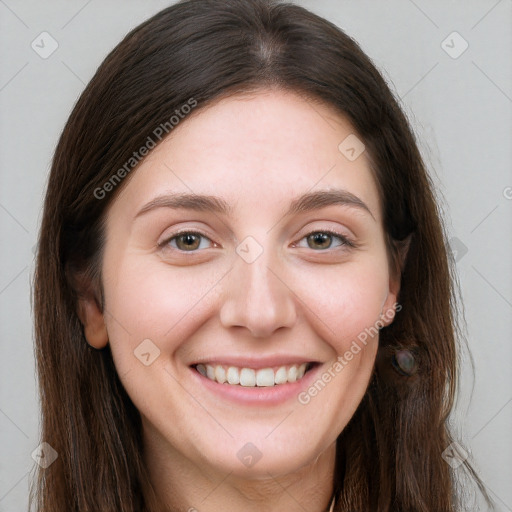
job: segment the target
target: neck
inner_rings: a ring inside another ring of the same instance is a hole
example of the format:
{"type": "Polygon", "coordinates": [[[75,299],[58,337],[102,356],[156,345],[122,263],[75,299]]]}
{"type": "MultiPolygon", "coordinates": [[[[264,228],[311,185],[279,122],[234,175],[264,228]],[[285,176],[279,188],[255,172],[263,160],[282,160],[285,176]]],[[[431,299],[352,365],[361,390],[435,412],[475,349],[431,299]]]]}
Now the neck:
{"type": "Polygon", "coordinates": [[[332,500],[336,447],[334,443],[307,465],[299,468],[291,468],[287,474],[273,475],[269,473],[255,477],[245,477],[233,472],[223,472],[208,461],[193,461],[153,432],[149,436],[144,428],[144,456],[153,487],[159,500],[167,510],[180,510],[192,512],[225,512],[225,510],[244,510],[244,512],[283,512],[302,512],[306,510],[313,512],[328,512],[332,500]]]}

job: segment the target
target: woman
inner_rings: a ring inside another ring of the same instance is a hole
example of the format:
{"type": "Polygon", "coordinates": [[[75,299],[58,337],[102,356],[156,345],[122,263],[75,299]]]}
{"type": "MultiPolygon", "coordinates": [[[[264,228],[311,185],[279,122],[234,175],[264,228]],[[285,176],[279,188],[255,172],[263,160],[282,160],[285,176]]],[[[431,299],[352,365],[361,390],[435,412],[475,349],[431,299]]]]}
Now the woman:
{"type": "MultiPolygon", "coordinates": [[[[445,235],[430,182],[409,125],[384,80],[358,45],[337,27],[298,6],[263,0],[185,0],[160,12],[132,31],[106,58],[76,104],[57,146],[47,189],[35,275],[35,310],[37,357],[43,412],[42,438],[59,454],[55,462],[41,471],[33,493],[40,511],[282,510],[337,511],[459,511],[456,480],[443,455],[452,442],[447,424],[457,381],[454,296],[445,235]]],[[[461,466],[479,482],[466,459],[461,466]]]]}

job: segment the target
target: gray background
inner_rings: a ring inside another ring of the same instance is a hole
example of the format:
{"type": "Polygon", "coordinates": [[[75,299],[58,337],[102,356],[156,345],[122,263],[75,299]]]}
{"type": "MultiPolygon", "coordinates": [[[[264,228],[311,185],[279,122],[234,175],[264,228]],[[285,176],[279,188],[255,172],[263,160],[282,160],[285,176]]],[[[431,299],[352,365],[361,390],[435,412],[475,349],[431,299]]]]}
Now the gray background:
{"type": "MultiPolygon", "coordinates": [[[[468,343],[476,364],[473,382],[467,354],[463,356],[464,368],[462,387],[454,420],[460,424],[458,442],[470,452],[487,488],[502,511],[512,511],[512,385],[512,281],[511,277],[512,135],[512,0],[435,1],[417,0],[369,1],[303,0],[298,2],[337,24],[355,38],[374,61],[401,100],[419,140],[423,156],[432,173],[455,253],[465,308],[468,343]],[[461,55],[465,39],[469,46],[461,55]],[[455,31],[462,36],[448,36],[455,31]]],[[[34,463],[30,455],[38,445],[38,407],[32,339],[31,288],[34,267],[33,254],[40,218],[45,183],[55,144],[76,99],[108,51],[134,26],[170,3],[166,1],[40,1],[0,0],[1,65],[0,70],[0,226],[1,232],[0,283],[0,512],[26,510],[29,473],[34,463]],[[44,60],[30,45],[45,30],[59,43],[56,51],[44,60]]]]}

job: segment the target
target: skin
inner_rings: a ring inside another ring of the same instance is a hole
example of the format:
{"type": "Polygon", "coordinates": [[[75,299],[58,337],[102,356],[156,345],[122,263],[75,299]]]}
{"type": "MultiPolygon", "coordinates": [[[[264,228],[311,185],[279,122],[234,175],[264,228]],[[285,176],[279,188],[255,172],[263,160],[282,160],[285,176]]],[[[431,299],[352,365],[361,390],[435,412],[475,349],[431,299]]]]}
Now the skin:
{"type": "Polygon", "coordinates": [[[382,319],[382,326],[391,322],[400,284],[389,273],[379,194],[365,153],[352,162],[338,150],[338,144],[355,131],[347,121],[327,106],[285,91],[265,90],[249,95],[228,97],[189,115],[137,168],[109,208],[106,225],[107,236],[102,265],[105,306],[103,314],[92,299],[82,301],[80,313],[88,343],[99,349],[110,343],[116,368],[143,421],[144,454],[157,494],[175,510],[222,511],[326,511],[331,500],[336,438],[352,417],[365,392],[373,369],[379,336],[371,337],[326,387],[305,405],[295,397],[277,406],[235,405],[228,400],[215,397],[198,383],[188,365],[206,356],[301,354],[322,363],[321,374],[349,349],[356,336],[382,319]],[[221,197],[234,209],[230,215],[160,207],[133,219],[142,206],[163,192],[209,194],[221,197]],[[288,216],[284,214],[291,200],[305,192],[342,188],[361,198],[372,213],[339,204],[288,216]],[[157,246],[183,227],[206,235],[194,252],[179,251],[176,239],[165,248],[157,246]],[[327,249],[307,240],[307,234],[332,228],[357,243],[357,248],[344,247],[335,236],[327,249]],[[234,250],[248,236],[252,236],[264,251],[254,262],[248,263],[234,250]],[[134,355],[135,348],[147,338],[161,351],[152,364],[145,366],[134,355]],[[263,454],[260,460],[250,468],[241,463],[236,453],[249,441],[263,454]]]}

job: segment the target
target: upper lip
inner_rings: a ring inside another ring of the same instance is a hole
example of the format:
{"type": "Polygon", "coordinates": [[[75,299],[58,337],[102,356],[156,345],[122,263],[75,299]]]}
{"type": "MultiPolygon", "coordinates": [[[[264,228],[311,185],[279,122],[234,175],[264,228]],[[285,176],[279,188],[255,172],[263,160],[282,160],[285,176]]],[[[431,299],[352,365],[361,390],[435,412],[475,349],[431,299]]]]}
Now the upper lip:
{"type": "Polygon", "coordinates": [[[316,363],[317,361],[300,356],[288,355],[274,355],[276,356],[262,357],[241,357],[231,356],[227,357],[223,356],[219,356],[201,359],[194,362],[189,366],[194,366],[198,364],[203,364],[230,366],[241,368],[246,368],[259,369],[279,366],[298,365],[305,363],[316,363]]]}

